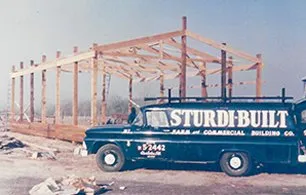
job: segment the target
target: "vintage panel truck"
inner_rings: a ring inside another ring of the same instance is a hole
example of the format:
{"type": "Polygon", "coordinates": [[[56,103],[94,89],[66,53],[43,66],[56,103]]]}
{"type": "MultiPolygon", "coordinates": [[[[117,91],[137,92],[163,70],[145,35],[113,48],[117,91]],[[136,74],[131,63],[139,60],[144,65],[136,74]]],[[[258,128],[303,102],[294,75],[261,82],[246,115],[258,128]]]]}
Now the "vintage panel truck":
{"type": "MultiPolygon", "coordinates": [[[[222,170],[230,176],[242,176],[250,174],[256,164],[280,163],[285,164],[296,164],[306,162],[305,147],[306,137],[306,99],[295,102],[284,96],[284,91],[282,96],[276,97],[251,98],[239,97],[223,99],[217,98],[174,98],[169,95],[167,103],[150,105],[141,108],[134,122],[129,125],[106,125],[94,127],[87,130],[83,143],[89,154],[96,154],[97,165],[104,171],[117,171],[122,170],[127,161],[148,160],[155,160],[188,163],[219,163],[222,170]],[[254,101],[260,98],[260,102],[254,101]]],[[[146,100],[156,100],[162,98],[149,98],[146,100]]]]}

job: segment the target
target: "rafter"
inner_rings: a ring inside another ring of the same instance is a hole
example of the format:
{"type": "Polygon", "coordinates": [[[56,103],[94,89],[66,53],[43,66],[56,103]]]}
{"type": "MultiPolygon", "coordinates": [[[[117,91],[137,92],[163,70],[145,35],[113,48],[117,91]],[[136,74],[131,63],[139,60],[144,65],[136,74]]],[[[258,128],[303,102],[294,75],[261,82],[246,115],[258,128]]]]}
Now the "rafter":
{"type": "MultiPolygon", "coordinates": [[[[217,63],[221,63],[220,59],[216,57],[205,52],[200,51],[196,49],[189,47],[187,47],[187,53],[190,53],[201,58],[206,62],[217,63]]],[[[163,41],[169,45],[181,50],[181,44],[177,42],[174,38],[172,38],[168,40],[163,41]]]]}
{"type": "Polygon", "coordinates": [[[101,52],[109,51],[115,49],[131,47],[135,46],[135,45],[152,43],[167,39],[174,37],[180,36],[186,33],[180,30],[178,31],[164,33],[152,36],[145,37],[134,39],[132,40],[119,42],[105,45],[101,45],[94,48],[96,51],[101,52]]]}
{"type": "Polygon", "coordinates": [[[258,60],[257,58],[250,55],[244,52],[237,50],[234,49],[228,46],[221,44],[210,39],[206,38],[202,36],[187,30],[186,33],[186,35],[194,39],[202,42],[206,44],[216,48],[219,49],[224,50],[235,55],[250,61],[254,62],[258,62],[258,60]]]}

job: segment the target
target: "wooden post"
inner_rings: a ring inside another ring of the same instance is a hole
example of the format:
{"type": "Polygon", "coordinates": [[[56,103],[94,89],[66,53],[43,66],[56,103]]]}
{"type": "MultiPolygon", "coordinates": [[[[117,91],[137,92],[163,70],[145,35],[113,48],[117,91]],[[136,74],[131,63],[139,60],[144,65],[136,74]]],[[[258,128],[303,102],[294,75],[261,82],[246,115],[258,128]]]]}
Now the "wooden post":
{"type": "Polygon", "coordinates": [[[185,15],[182,19],[182,30],[184,31],[184,35],[181,38],[182,49],[181,54],[181,68],[180,79],[180,83],[179,96],[182,97],[186,97],[186,70],[187,52],[187,41],[185,33],[187,28],[187,19],[185,15]]]}
{"type": "MultiPolygon", "coordinates": [[[[256,97],[262,97],[262,71],[263,65],[262,60],[262,56],[261,54],[257,54],[256,56],[258,60],[257,66],[256,79],[256,97]]],[[[259,101],[258,99],[257,101],[259,101]]]]}
{"type": "MultiPolygon", "coordinates": [[[[164,73],[161,73],[160,78],[160,97],[164,97],[164,73]]],[[[164,102],[164,100],[162,100],[159,102],[164,102]]]]}
{"type": "Polygon", "coordinates": [[[101,110],[101,120],[102,124],[106,124],[106,78],[105,67],[103,63],[102,80],[102,95],[101,110]]]}
{"type": "MultiPolygon", "coordinates": [[[[73,106],[72,111],[73,125],[78,125],[78,62],[74,62],[73,77],[73,106]]],[[[74,47],[74,51],[73,51],[75,55],[78,53],[78,47],[74,47]]]]}
{"type": "MultiPolygon", "coordinates": [[[[97,52],[96,52],[94,57],[92,58],[91,63],[91,125],[93,126],[97,124],[97,79],[98,65],[97,56],[98,58],[97,52]]],[[[93,44],[93,51],[97,45],[98,44],[93,44]]]]}
{"type": "MultiPolygon", "coordinates": [[[[42,83],[41,100],[41,122],[43,123],[47,123],[46,114],[46,70],[42,70],[42,83]]],[[[43,64],[46,60],[46,56],[44,54],[42,57],[42,62],[43,64]]]]}
{"type": "Polygon", "coordinates": [[[130,76],[129,83],[129,106],[128,109],[130,114],[132,107],[132,101],[131,103],[132,97],[132,85],[133,87],[132,83],[133,85],[133,80],[132,76],[130,76]]]}
{"type": "MultiPolygon", "coordinates": [[[[56,69],[56,96],[55,113],[55,124],[60,124],[61,109],[60,100],[60,78],[61,70],[61,66],[57,66],[56,69]]],[[[59,59],[61,54],[60,50],[59,52],[58,50],[56,53],[56,58],[59,59]]]]}
{"type": "MultiPolygon", "coordinates": [[[[20,116],[19,120],[22,122],[23,121],[24,109],[24,100],[23,102],[24,98],[24,76],[20,76],[20,103],[19,101],[20,107],[20,116]]],[[[24,66],[23,67],[23,62],[20,62],[20,69],[22,70],[24,66]]]]}
{"type": "Polygon", "coordinates": [[[206,62],[203,61],[200,65],[199,67],[200,67],[201,83],[201,97],[207,97],[207,93],[206,78],[206,62]]]}
{"type": "MultiPolygon", "coordinates": [[[[15,118],[15,78],[12,78],[11,83],[11,105],[10,109],[12,110],[10,110],[11,116],[10,114],[12,122],[15,118]]],[[[15,72],[15,66],[12,66],[12,73],[15,72]]]]}
{"type": "MultiPolygon", "coordinates": [[[[34,122],[34,73],[31,73],[30,76],[30,122],[34,122]]],[[[30,62],[30,66],[32,67],[34,66],[34,62],[32,59],[30,62]]]]}
{"type": "Polygon", "coordinates": [[[233,58],[231,55],[229,58],[228,74],[228,95],[230,99],[232,97],[233,83],[233,58]]]}
{"type": "MultiPolygon", "coordinates": [[[[225,99],[226,97],[226,52],[225,50],[221,50],[221,98],[225,99]]],[[[227,44],[225,43],[221,43],[225,46],[227,44]]]]}

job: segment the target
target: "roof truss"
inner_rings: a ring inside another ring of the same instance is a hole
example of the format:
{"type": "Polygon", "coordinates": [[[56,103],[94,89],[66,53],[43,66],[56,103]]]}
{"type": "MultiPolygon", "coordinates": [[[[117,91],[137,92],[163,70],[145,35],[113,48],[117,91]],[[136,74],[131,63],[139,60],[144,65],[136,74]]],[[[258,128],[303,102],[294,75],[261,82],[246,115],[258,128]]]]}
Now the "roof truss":
{"type": "MultiPolygon", "coordinates": [[[[16,70],[10,74],[12,78],[44,70],[53,69],[61,65],[63,71],[72,71],[72,66],[68,66],[78,61],[79,66],[79,72],[89,72],[91,68],[90,64],[92,58],[98,57],[98,70],[109,74],[113,74],[121,78],[126,79],[135,78],[134,82],[140,81],[141,82],[160,79],[160,75],[163,74],[165,79],[171,79],[175,78],[180,74],[181,56],[182,44],[176,40],[183,35],[219,50],[224,50],[239,58],[250,62],[250,65],[243,65],[235,64],[232,71],[244,71],[256,69],[259,61],[257,57],[221,44],[217,42],[187,30],[180,30],[171,32],[114,43],[103,45],[95,45],[88,51],[76,53],[72,55],[41,63],[36,66],[32,66],[20,70],[16,70]]],[[[221,57],[210,54],[205,51],[199,50],[187,45],[187,57],[186,61],[189,73],[186,76],[195,76],[200,75],[201,68],[200,67],[202,63],[210,63],[221,64],[221,57]]],[[[220,73],[220,68],[215,68],[205,70],[207,75],[220,73]]]]}

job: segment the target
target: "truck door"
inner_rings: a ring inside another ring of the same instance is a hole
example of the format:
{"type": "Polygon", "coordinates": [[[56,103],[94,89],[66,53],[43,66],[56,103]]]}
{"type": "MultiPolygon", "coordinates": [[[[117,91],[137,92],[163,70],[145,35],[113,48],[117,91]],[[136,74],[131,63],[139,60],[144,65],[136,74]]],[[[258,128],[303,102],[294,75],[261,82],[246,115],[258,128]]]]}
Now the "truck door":
{"type": "Polygon", "coordinates": [[[141,159],[152,159],[165,160],[169,160],[173,159],[173,153],[175,153],[175,146],[174,142],[169,139],[169,134],[166,130],[169,126],[169,121],[166,112],[162,110],[148,110],[144,112],[144,123],[142,127],[135,130],[133,133],[136,139],[133,142],[132,148],[136,158],[141,159]]]}
{"type": "Polygon", "coordinates": [[[300,131],[299,134],[303,143],[304,147],[306,144],[306,108],[300,109],[302,108],[300,108],[297,113],[297,119],[299,130],[300,131]]]}
{"type": "Polygon", "coordinates": [[[301,100],[295,104],[294,110],[296,118],[297,125],[299,133],[299,136],[302,141],[303,141],[304,147],[306,143],[306,100],[304,99],[305,100],[301,100]]]}

